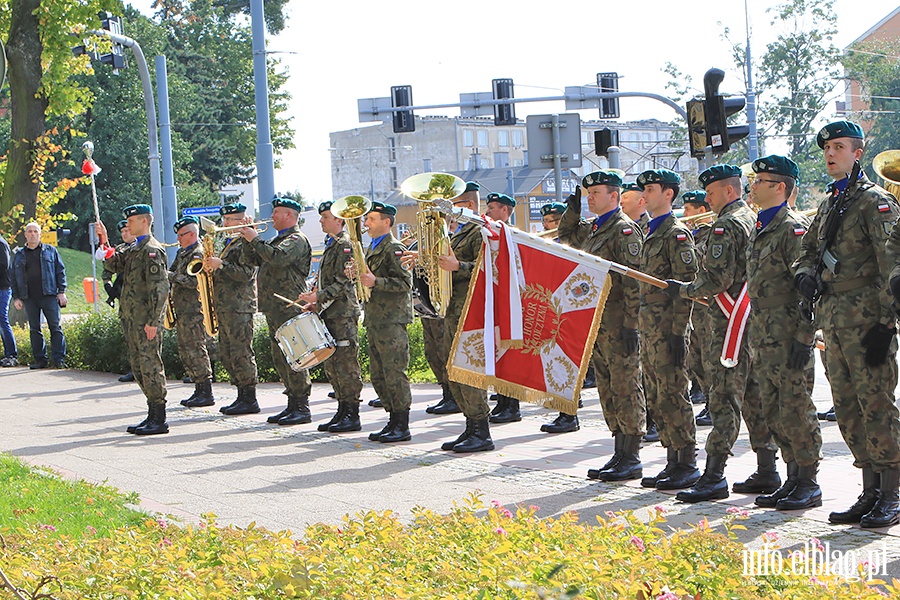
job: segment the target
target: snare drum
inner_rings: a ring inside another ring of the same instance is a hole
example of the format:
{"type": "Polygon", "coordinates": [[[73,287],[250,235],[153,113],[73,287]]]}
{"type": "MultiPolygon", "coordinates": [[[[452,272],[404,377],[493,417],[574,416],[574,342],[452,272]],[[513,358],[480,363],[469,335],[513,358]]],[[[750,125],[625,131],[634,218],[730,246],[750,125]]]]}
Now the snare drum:
{"type": "Polygon", "coordinates": [[[322,322],[318,315],[312,312],[307,312],[290,319],[278,328],[276,332],[276,340],[291,368],[296,371],[306,370],[319,364],[331,356],[335,350],[335,343],[330,333],[322,322]]]}

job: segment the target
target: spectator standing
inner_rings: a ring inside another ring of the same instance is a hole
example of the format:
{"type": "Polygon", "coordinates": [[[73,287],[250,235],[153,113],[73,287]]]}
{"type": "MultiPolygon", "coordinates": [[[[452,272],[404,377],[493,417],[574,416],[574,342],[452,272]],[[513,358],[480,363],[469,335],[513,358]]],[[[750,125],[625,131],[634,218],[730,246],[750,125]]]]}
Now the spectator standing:
{"type": "Polygon", "coordinates": [[[2,339],[4,354],[0,362],[1,367],[13,367],[18,366],[16,342],[9,321],[9,306],[11,297],[10,268],[10,247],[4,238],[0,235],[0,335],[2,339]]]}

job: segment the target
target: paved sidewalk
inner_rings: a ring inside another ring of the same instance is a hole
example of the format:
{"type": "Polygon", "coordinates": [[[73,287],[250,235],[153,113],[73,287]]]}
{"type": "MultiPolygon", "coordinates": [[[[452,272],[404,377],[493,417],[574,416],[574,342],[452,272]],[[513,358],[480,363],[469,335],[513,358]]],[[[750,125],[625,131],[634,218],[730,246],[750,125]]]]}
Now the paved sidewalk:
{"type": "MultiPolygon", "coordinates": [[[[219,522],[244,526],[252,521],[272,529],[289,529],[299,535],[307,523],[322,522],[339,523],[343,516],[365,510],[391,510],[407,520],[413,507],[422,506],[444,513],[476,491],[485,502],[536,505],[542,517],[573,510],[588,524],[609,511],[632,510],[642,515],[656,506],[664,507],[670,527],[686,527],[705,519],[720,528],[730,506],[749,510],[750,519],[739,522],[749,530],[736,532],[749,547],[758,547],[763,532],[776,531],[782,548],[796,547],[812,537],[830,543],[830,550],[888,552],[887,574],[900,578],[900,526],[877,532],[827,524],[828,512],[848,507],[861,491],[861,480],[835,423],[823,423],[825,460],[820,475],[825,500],[822,508],[788,513],[754,508],[752,495],[733,494],[728,500],[692,505],[675,502],[673,493],[642,489],[637,481],[618,486],[586,480],[586,470],[604,463],[614,448],[600,412],[595,389],[585,391],[580,432],[551,436],[538,429],[555,414],[523,403],[523,421],[491,428],[497,451],[464,456],[440,451],[440,443],[458,435],[464,427],[463,415],[433,416],[423,411],[440,397],[438,385],[413,385],[412,442],[391,445],[369,442],[366,435],[383,427],[387,413],[362,405],[363,432],[337,435],[317,432],[316,425],[330,418],[336,404],[326,396],[330,386],[314,385],[311,401],[314,423],[286,428],[265,423],[266,417],[282,409],[285,401],[279,384],[259,385],[260,415],[223,417],[217,407],[232,402],[235,390],[225,383],[213,385],[219,405],[203,409],[185,409],[177,403],[192,392],[192,386],[168,382],[170,434],[143,438],[124,433],[125,427],[144,419],[145,402],[136,384],[120,384],[112,374],[66,370],[31,371],[26,368],[0,368],[0,448],[36,465],[50,466],[66,476],[104,483],[140,494],[142,507],[194,523],[205,513],[217,514],[219,522]]],[[[730,483],[746,478],[756,465],[744,430],[725,471],[730,483]]],[[[658,444],[645,445],[642,451],[645,474],[655,474],[665,463],[665,450],[658,444]]],[[[831,405],[827,384],[819,383],[814,396],[820,409],[831,405]]],[[[698,428],[701,449],[710,428],[698,428]]],[[[369,386],[362,392],[365,401],[375,397],[369,386]]]]}

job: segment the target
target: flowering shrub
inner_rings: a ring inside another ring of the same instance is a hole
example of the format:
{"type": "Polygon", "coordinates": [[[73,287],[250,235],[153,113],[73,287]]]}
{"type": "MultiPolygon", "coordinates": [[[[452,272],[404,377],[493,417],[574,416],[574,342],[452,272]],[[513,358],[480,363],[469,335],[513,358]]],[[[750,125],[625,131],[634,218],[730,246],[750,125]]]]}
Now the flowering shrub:
{"type": "MultiPolygon", "coordinates": [[[[610,513],[594,525],[580,523],[575,513],[553,518],[537,518],[537,507],[518,507],[513,511],[495,503],[485,509],[476,495],[444,516],[419,508],[408,525],[389,512],[369,512],[346,518],[340,526],[318,524],[308,527],[302,539],[296,541],[289,531],[272,532],[250,525],[246,528],[218,527],[210,514],[199,527],[174,525],[162,519],[146,519],[141,525],[119,529],[105,538],[86,533],[72,537],[36,525],[8,535],[0,555],[0,568],[17,586],[63,599],[123,598],[127,597],[196,599],[331,598],[479,598],[621,598],[679,600],[690,598],[812,598],[854,599],[880,597],[879,591],[864,582],[817,581],[793,575],[751,578],[742,575],[741,545],[705,525],[668,534],[659,526],[666,520],[659,510],[646,523],[628,513],[610,513]]],[[[900,585],[882,587],[897,597],[900,585]]]]}

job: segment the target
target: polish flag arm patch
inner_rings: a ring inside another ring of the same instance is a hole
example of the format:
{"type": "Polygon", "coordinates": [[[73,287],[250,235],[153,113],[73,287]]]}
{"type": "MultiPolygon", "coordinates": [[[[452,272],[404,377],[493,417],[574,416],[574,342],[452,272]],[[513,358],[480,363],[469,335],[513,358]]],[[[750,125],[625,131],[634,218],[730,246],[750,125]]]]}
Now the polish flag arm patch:
{"type": "Polygon", "coordinates": [[[722,235],[726,232],[725,231],[724,227],[715,227],[713,231],[714,235],[722,235]]]}

